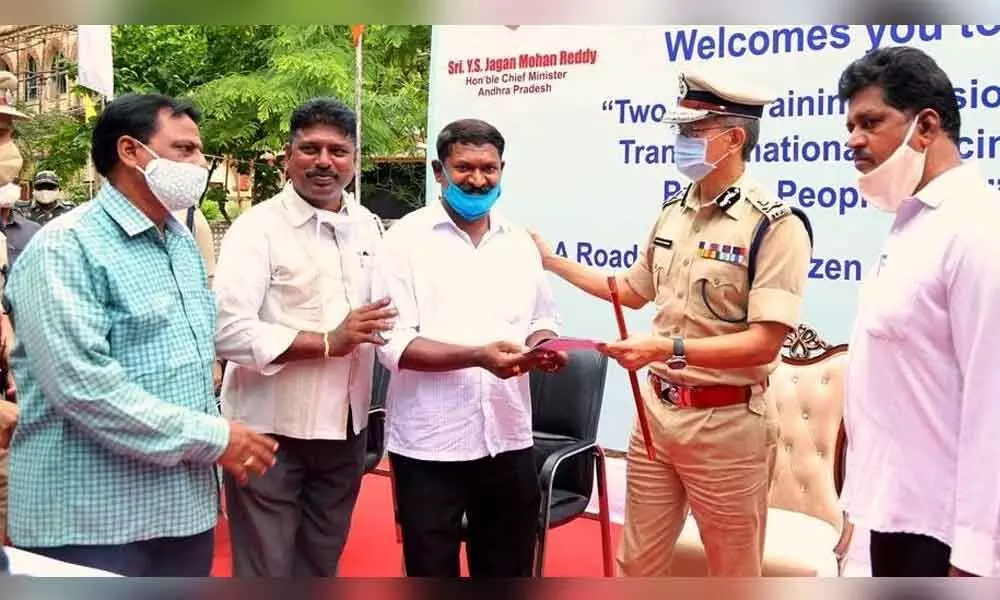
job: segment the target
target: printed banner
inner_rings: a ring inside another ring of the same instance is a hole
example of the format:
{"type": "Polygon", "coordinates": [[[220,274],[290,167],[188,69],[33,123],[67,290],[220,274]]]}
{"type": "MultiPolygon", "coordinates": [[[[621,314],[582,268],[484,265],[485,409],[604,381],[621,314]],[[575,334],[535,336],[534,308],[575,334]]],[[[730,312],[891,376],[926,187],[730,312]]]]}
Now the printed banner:
{"type": "MultiPolygon", "coordinates": [[[[850,62],[873,48],[906,44],[927,50],[953,79],[962,113],[962,157],[983,161],[983,171],[995,185],[1000,169],[995,161],[1000,144],[1000,75],[992,68],[1000,26],[877,25],[564,27],[500,26],[435,26],[432,41],[428,155],[428,201],[437,199],[439,191],[430,174],[437,132],[450,121],[473,116],[494,123],[506,139],[503,193],[497,209],[543,235],[563,256],[611,271],[633,264],[665,200],[687,184],[673,166],[673,136],[661,119],[678,94],[678,73],[688,67],[727,71],[773,90],[778,100],[766,108],[759,143],[749,163],[749,172],[781,200],[805,210],[813,225],[815,240],[803,318],[833,344],[848,341],[858,285],[877,257],[891,218],[863,201],[855,185],[857,175],[846,143],[845,108],[836,95],[839,74],[850,62]]],[[[614,340],[617,330],[612,307],[552,277],[567,336],[614,340]]],[[[635,413],[626,373],[614,364],[607,383],[599,441],[609,448],[625,449],[635,413]]],[[[630,333],[650,332],[653,307],[626,313],[630,333]]]]}

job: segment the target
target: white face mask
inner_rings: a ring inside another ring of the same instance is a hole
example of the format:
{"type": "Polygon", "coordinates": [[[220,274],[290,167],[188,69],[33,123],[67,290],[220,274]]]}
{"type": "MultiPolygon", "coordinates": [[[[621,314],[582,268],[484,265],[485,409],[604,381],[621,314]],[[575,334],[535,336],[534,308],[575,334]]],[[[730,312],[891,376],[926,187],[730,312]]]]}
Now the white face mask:
{"type": "Polygon", "coordinates": [[[904,200],[911,196],[922,178],[926,156],[926,152],[920,152],[912,148],[909,143],[916,128],[917,120],[914,119],[902,143],[887,160],[871,171],[860,176],[858,180],[858,187],[862,195],[869,203],[886,212],[895,213],[904,200]]]}
{"type": "Polygon", "coordinates": [[[10,183],[0,187],[0,208],[11,208],[15,206],[17,201],[20,197],[21,190],[20,186],[14,183],[10,183]]]}
{"type": "Polygon", "coordinates": [[[142,143],[138,142],[155,157],[143,169],[137,166],[138,170],[144,174],[147,183],[154,196],[158,198],[165,208],[171,212],[185,210],[196,205],[205,191],[208,179],[208,170],[200,165],[184,162],[180,162],[162,158],[142,143]]]}
{"type": "Polygon", "coordinates": [[[55,203],[59,197],[59,190],[35,190],[33,195],[36,202],[42,205],[49,205],[55,203]]]}

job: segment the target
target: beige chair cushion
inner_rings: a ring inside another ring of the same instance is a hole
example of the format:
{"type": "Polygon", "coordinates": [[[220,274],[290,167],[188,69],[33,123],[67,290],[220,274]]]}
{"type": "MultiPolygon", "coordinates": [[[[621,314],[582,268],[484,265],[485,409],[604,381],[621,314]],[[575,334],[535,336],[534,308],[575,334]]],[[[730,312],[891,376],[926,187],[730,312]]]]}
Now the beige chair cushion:
{"type": "MultiPolygon", "coordinates": [[[[763,576],[824,577],[836,577],[838,571],[836,558],[833,551],[839,537],[839,531],[823,520],[793,511],[774,508],[769,510],[765,542],[763,576]]],[[[672,565],[671,576],[701,577],[707,575],[707,562],[694,518],[689,514],[676,547],[672,565]]]]}
{"type": "Polygon", "coordinates": [[[781,364],[772,375],[768,400],[777,409],[781,429],[774,475],[769,502],[770,506],[799,512],[825,520],[839,531],[842,525],[842,513],[838,505],[838,495],[834,482],[834,467],[837,438],[843,414],[843,386],[846,352],[839,352],[811,365],[781,364]]]}
{"type": "MultiPolygon", "coordinates": [[[[768,402],[779,416],[780,430],[774,476],[769,501],[770,506],[765,543],[763,572],[765,576],[838,576],[837,561],[834,551],[840,537],[843,520],[834,479],[837,440],[843,413],[843,385],[846,348],[834,351],[813,364],[798,364],[794,361],[783,361],[771,375],[768,402]]],[[[704,551],[694,519],[689,515],[681,534],[673,561],[672,576],[702,576],[708,574],[704,551]]]]}

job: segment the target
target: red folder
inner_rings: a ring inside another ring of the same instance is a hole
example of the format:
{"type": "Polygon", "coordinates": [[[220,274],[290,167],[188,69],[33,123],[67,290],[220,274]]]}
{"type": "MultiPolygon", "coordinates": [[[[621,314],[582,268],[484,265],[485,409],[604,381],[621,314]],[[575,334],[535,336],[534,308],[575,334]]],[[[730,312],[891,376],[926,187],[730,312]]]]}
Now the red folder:
{"type": "MultiPolygon", "coordinates": [[[[642,397],[637,375],[635,371],[629,371],[628,373],[634,397],[637,413],[648,458],[655,461],[655,453],[648,426],[642,397]]],[[[610,276],[607,281],[611,292],[611,298],[614,308],[621,339],[625,340],[628,336],[627,329],[618,290],[616,277],[610,276]]]]}

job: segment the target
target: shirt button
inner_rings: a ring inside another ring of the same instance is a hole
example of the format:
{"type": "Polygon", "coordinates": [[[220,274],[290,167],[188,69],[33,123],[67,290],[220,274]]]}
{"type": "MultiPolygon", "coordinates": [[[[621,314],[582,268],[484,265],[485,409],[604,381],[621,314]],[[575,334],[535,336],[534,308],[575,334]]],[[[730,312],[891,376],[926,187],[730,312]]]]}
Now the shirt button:
{"type": "Polygon", "coordinates": [[[678,292],[677,294],[677,298],[679,299],[683,299],[684,295],[684,293],[682,292],[678,292]]]}
{"type": "Polygon", "coordinates": [[[673,328],[673,333],[675,334],[679,334],[681,329],[680,328],[679,326],[673,328]]]}
{"type": "Polygon", "coordinates": [[[700,226],[696,226],[693,228],[693,232],[696,233],[696,234],[700,232],[700,226]]]}
{"type": "Polygon", "coordinates": [[[690,264],[690,260],[689,258],[685,258],[683,261],[683,266],[687,266],[690,264]]]}

